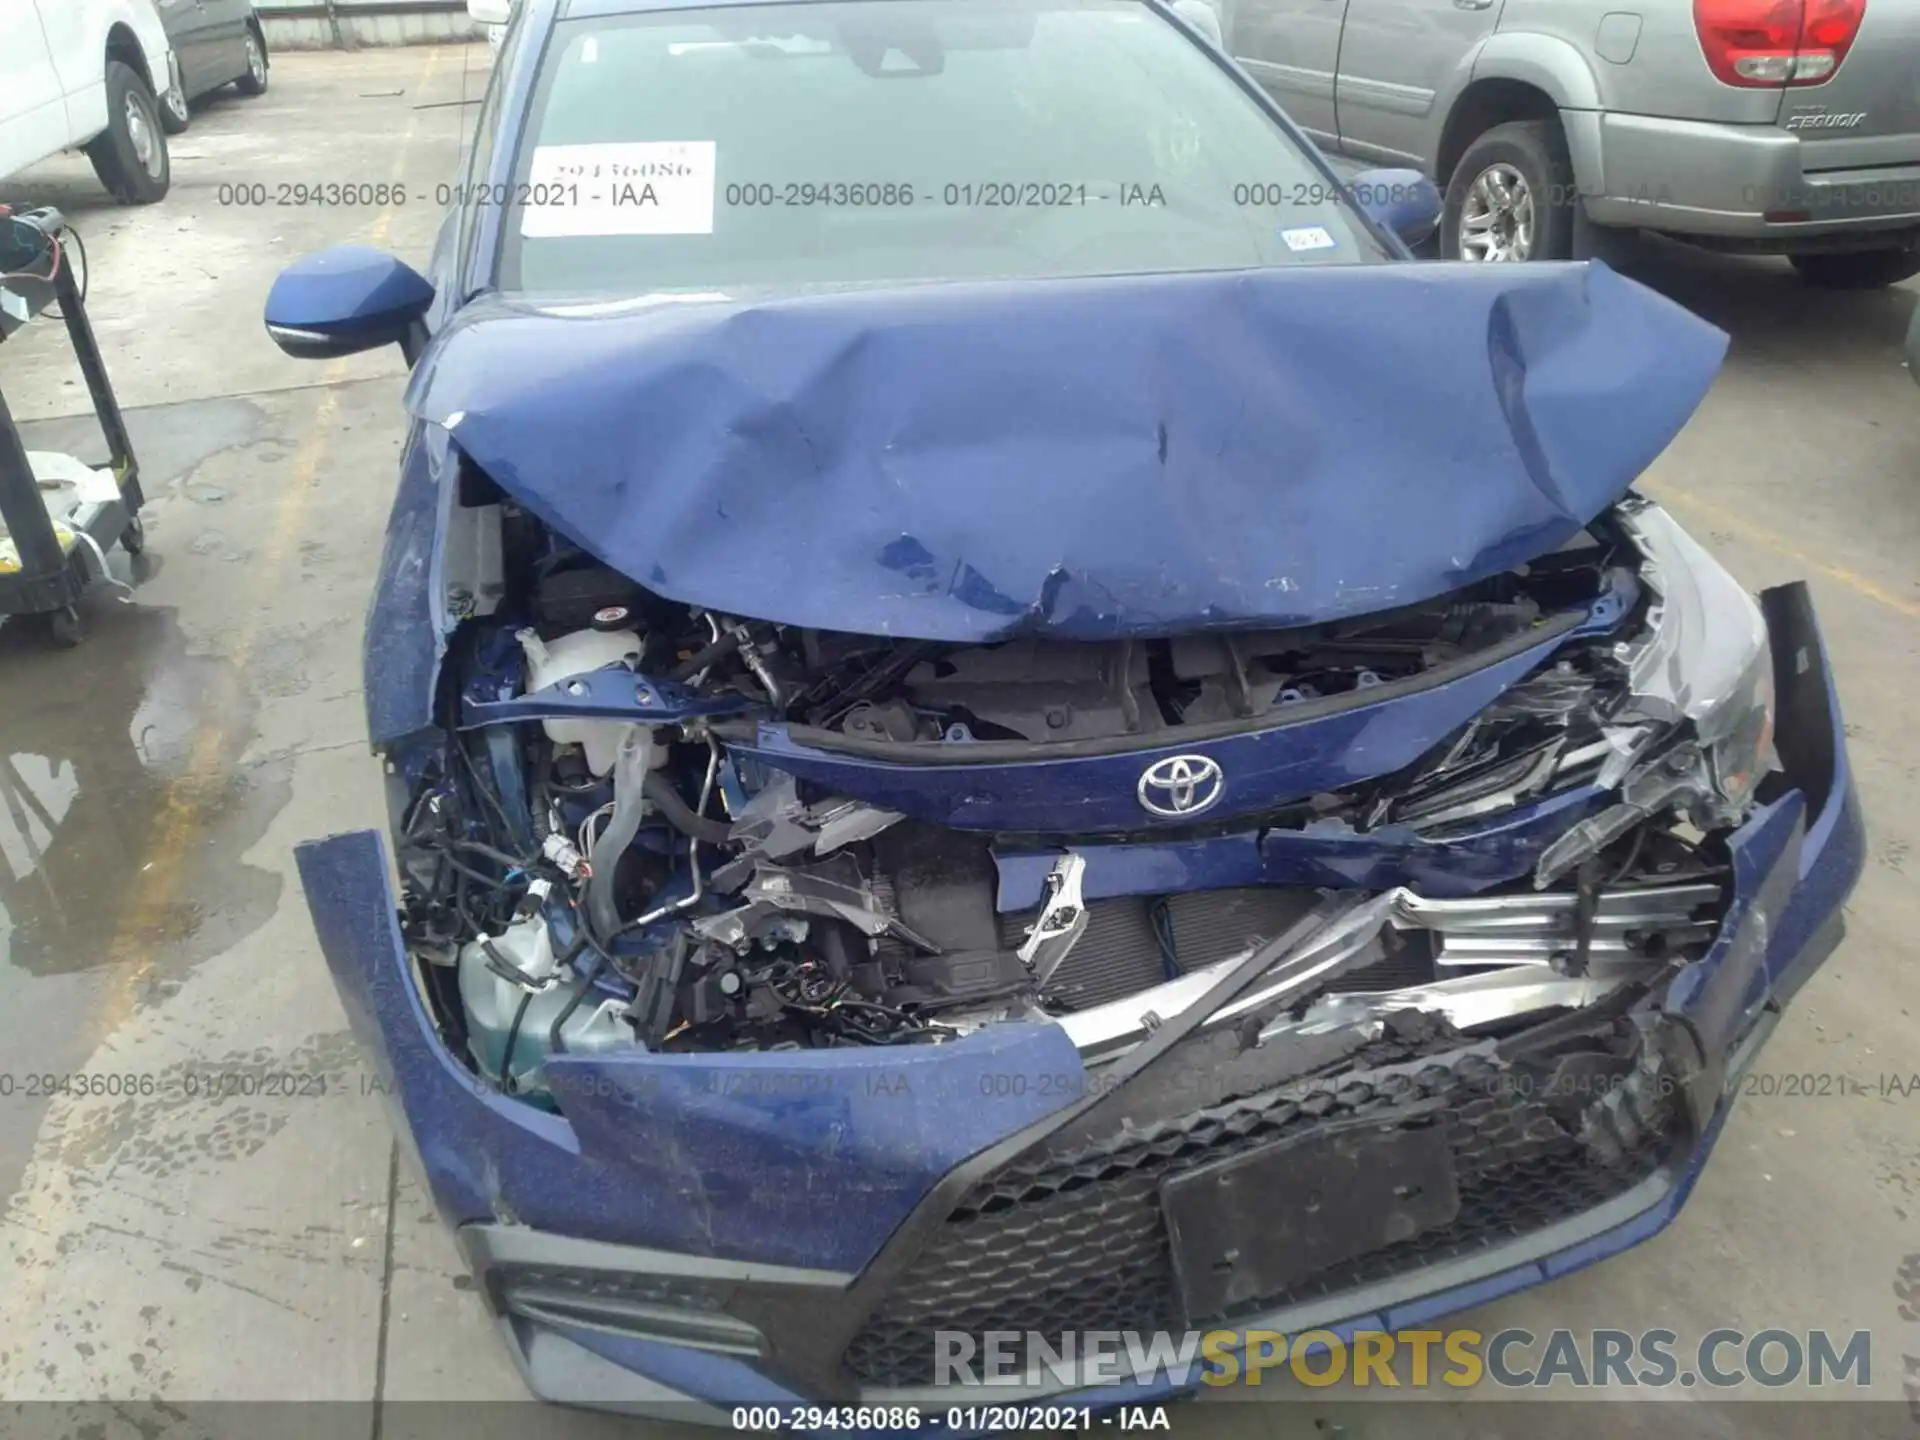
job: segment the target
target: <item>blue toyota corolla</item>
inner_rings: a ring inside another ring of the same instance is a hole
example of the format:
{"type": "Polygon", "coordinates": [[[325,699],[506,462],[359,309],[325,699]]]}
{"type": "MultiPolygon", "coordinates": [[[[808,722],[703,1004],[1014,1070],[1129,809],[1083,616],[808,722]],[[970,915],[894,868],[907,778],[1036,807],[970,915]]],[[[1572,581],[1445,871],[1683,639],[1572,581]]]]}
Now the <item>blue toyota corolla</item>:
{"type": "MultiPolygon", "coordinates": [[[[1722,361],[1723,334],[1598,264],[1415,264],[1403,243],[1434,223],[1432,187],[1401,171],[1346,188],[1266,98],[1177,13],[1149,0],[835,0],[774,4],[527,0],[502,52],[453,209],[426,275],[366,250],[325,251],[288,270],[267,305],[273,338],[300,356],[400,344],[412,364],[408,442],[365,643],[369,733],[390,781],[389,825],[306,844],[298,857],[320,940],[358,1033],[529,1384],[544,1397],[625,1407],[932,1400],[938,1332],[1404,1327],[1573,1270],[1649,1237],[1676,1214],[1780,1008],[1837,943],[1863,835],[1825,651],[1803,586],[1750,596],[1634,482],[1689,418],[1722,361]]],[[[1093,1405],[1160,1391],[1086,1371],[1026,1386],[1093,1405]]]]}

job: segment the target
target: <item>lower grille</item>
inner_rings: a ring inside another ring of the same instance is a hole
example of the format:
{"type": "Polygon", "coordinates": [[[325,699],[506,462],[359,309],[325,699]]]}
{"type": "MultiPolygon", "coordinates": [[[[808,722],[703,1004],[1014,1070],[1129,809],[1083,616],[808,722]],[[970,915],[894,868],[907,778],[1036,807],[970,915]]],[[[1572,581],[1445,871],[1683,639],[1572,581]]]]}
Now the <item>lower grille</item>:
{"type": "Polygon", "coordinates": [[[1461,1208],[1447,1224],[1320,1272],[1283,1293],[1262,1297],[1237,1313],[1281,1308],[1394,1277],[1496,1245],[1590,1210],[1652,1175],[1672,1149],[1683,1123],[1671,1086],[1649,1087],[1658,1098],[1640,1101],[1623,1143],[1596,1144],[1577,1116],[1545,1103],[1477,1048],[1404,1065],[1387,1066],[1229,1102],[1069,1155],[1015,1165],[994,1175],[968,1195],[844,1353],[845,1367],[861,1382],[882,1387],[932,1384],[936,1331],[965,1332],[1036,1331],[1055,1339],[1067,1331],[1183,1329],[1157,1187],[1169,1174],[1361,1116],[1391,1122],[1396,1111],[1441,1112],[1455,1162],[1461,1208]]]}

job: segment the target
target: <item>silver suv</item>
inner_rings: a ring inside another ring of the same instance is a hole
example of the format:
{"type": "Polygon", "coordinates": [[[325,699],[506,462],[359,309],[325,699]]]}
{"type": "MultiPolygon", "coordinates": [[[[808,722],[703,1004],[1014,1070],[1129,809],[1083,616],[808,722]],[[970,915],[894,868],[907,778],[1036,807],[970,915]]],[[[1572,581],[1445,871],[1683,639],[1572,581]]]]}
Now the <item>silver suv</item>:
{"type": "Polygon", "coordinates": [[[1729,251],[1785,254],[1809,283],[1838,288],[1884,287],[1920,272],[1920,0],[1218,0],[1228,50],[1322,145],[1339,153],[1424,168],[1446,192],[1440,247],[1447,258],[1511,261],[1595,253],[1609,229],[1646,229],[1729,251]]]}

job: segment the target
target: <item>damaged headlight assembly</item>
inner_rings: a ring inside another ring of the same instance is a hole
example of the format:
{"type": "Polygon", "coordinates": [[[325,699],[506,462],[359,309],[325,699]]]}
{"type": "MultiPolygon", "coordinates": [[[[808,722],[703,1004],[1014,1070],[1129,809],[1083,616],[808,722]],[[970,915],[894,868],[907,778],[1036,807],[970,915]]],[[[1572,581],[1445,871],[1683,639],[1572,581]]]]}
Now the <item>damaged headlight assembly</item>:
{"type": "Polygon", "coordinates": [[[1540,857],[1533,883],[1543,889],[1646,819],[1665,810],[1677,810],[1704,833],[1736,822],[1750,806],[1761,778],[1779,765],[1773,747],[1775,696],[1769,636],[1757,601],[1660,506],[1633,496],[1616,507],[1613,517],[1623,538],[1640,554],[1640,581],[1651,597],[1643,633],[1616,645],[1613,657],[1627,669],[1629,700],[1613,717],[1608,733],[1616,752],[1597,778],[1603,788],[1620,787],[1619,803],[1572,828],[1540,857]]]}

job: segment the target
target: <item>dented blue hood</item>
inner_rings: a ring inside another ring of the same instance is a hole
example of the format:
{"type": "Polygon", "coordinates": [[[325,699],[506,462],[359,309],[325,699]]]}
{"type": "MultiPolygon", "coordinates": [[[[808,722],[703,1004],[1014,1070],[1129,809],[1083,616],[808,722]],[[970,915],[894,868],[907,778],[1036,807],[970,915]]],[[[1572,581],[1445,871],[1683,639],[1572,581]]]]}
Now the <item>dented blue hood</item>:
{"type": "Polygon", "coordinates": [[[408,396],[417,417],[449,426],[457,444],[509,493],[601,560],[669,599],[778,622],[865,633],[977,643],[1026,634],[1085,639],[1316,622],[1425,600],[1554,549],[1618,497],[1679,431],[1707,391],[1727,346],[1724,333],[1598,263],[1499,266],[1398,264],[852,290],[768,299],[697,298],[545,311],[497,298],[468,307],[423,356],[408,396]]]}

